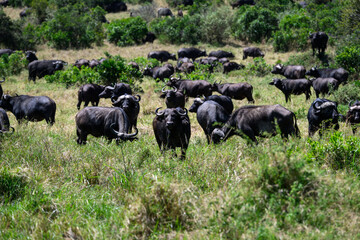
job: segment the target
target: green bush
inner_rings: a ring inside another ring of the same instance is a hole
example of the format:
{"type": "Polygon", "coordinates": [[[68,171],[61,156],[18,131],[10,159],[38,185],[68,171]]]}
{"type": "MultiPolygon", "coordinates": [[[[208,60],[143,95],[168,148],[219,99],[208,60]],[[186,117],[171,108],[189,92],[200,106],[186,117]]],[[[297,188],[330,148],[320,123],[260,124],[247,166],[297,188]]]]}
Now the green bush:
{"type": "Polygon", "coordinates": [[[236,13],[231,27],[233,35],[237,38],[253,42],[260,42],[265,39],[266,41],[271,37],[273,32],[278,29],[278,21],[275,13],[269,10],[264,8],[254,7],[241,7],[236,13]]]}
{"type": "Polygon", "coordinates": [[[132,45],[139,44],[146,35],[148,31],[145,21],[140,17],[133,17],[124,19],[116,20],[107,25],[107,37],[109,41],[119,46],[127,46],[132,45]]]}
{"type": "Polygon", "coordinates": [[[289,9],[293,8],[294,4],[292,0],[274,0],[270,1],[266,0],[257,0],[256,2],[256,6],[259,7],[266,8],[270,10],[279,13],[277,12],[282,12],[289,9]]]}
{"type": "Polygon", "coordinates": [[[140,66],[138,67],[142,70],[147,67],[153,68],[156,67],[160,65],[160,62],[157,60],[153,58],[147,59],[149,58],[142,57],[138,57],[131,60],[135,62],[140,66]]]}
{"type": "Polygon", "coordinates": [[[16,7],[18,7],[29,6],[32,1],[33,0],[9,0],[9,6],[16,7]]]}
{"type": "Polygon", "coordinates": [[[264,58],[260,57],[257,57],[253,59],[253,63],[250,63],[246,66],[245,71],[247,71],[249,75],[250,74],[258,76],[264,76],[268,74],[269,74],[272,69],[271,65],[267,64],[264,58]]]}
{"type": "Polygon", "coordinates": [[[27,67],[28,62],[25,57],[23,53],[19,51],[17,51],[9,56],[7,55],[2,55],[0,58],[0,76],[7,76],[16,75],[20,74],[23,69],[27,67]]]}
{"type": "Polygon", "coordinates": [[[349,83],[341,87],[336,91],[334,93],[334,98],[339,104],[343,104],[347,106],[351,100],[352,101],[355,100],[360,99],[360,83],[359,81],[355,81],[350,83],[349,83]]]}
{"type": "Polygon", "coordinates": [[[335,58],[336,62],[342,67],[349,71],[351,73],[360,72],[360,45],[356,45],[352,46],[345,46],[339,49],[335,58]]]}
{"type": "Polygon", "coordinates": [[[64,7],[55,12],[54,18],[48,21],[43,23],[40,32],[49,43],[49,44],[57,49],[82,48],[90,47],[92,43],[102,44],[104,35],[103,34],[102,23],[93,16],[97,15],[99,11],[95,9],[88,12],[84,6],[85,5],[77,4],[76,5],[64,7]]]}

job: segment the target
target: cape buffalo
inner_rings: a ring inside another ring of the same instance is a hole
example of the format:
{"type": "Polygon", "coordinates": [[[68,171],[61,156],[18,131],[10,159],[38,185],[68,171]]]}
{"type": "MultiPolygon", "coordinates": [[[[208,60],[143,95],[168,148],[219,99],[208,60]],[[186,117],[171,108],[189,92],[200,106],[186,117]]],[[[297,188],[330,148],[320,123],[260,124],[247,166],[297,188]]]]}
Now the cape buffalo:
{"type": "Polygon", "coordinates": [[[117,83],[114,87],[108,86],[105,87],[103,91],[99,94],[99,98],[111,98],[111,101],[114,102],[120,96],[124,94],[127,94],[132,95],[132,90],[129,84],[121,83],[117,83]]]}
{"type": "Polygon", "coordinates": [[[134,61],[130,61],[127,65],[133,68],[133,69],[140,70],[140,69],[139,65],[135,62],[134,61]]]}
{"type": "Polygon", "coordinates": [[[82,66],[88,67],[90,63],[90,61],[86,59],[79,59],[75,62],[74,66],[80,69],[81,69],[82,66]]]}
{"type": "Polygon", "coordinates": [[[132,140],[136,139],[136,135],[138,134],[138,130],[136,129],[135,133],[129,134],[129,129],[130,123],[128,117],[124,111],[120,108],[115,107],[111,108],[107,107],[88,107],[83,109],[78,112],[75,118],[76,124],[76,130],[78,138],[77,141],[78,144],[86,144],[87,139],[87,135],[91,134],[96,137],[104,136],[110,141],[115,138],[118,145],[121,140],[125,141],[128,140],[132,141],[132,140]]]}
{"type": "Polygon", "coordinates": [[[232,6],[232,10],[233,9],[237,7],[240,7],[244,5],[255,5],[255,4],[254,0],[237,0],[234,2],[230,3],[230,5],[232,6]]]}
{"type": "Polygon", "coordinates": [[[120,2],[115,2],[108,4],[104,6],[104,10],[108,12],[109,13],[114,13],[122,11],[127,11],[127,6],[124,2],[118,1],[120,2]]]}
{"type": "Polygon", "coordinates": [[[170,78],[174,71],[167,66],[164,66],[160,67],[156,67],[152,68],[148,67],[144,69],[143,74],[145,76],[150,76],[154,78],[155,79],[159,79],[162,81],[166,78],[170,78]]]}
{"type": "Polygon", "coordinates": [[[178,51],[178,58],[184,58],[186,57],[192,59],[193,61],[197,58],[203,56],[207,56],[206,51],[202,51],[199,49],[192,47],[190,48],[182,48],[179,50],[178,51]]]}
{"type": "Polygon", "coordinates": [[[10,56],[13,52],[14,54],[14,51],[10,49],[0,49],[0,58],[1,56],[6,54],[10,56]]]}
{"type": "Polygon", "coordinates": [[[185,95],[175,87],[173,87],[173,90],[165,90],[164,91],[165,87],[162,88],[162,93],[160,96],[160,98],[165,98],[165,101],[167,108],[175,108],[179,107],[184,109],[185,107],[185,95]]]}
{"type": "Polygon", "coordinates": [[[89,63],[89,67],[92,68],[96,67],[96,66],[100,65],[100,62],[98,60],[94,59],[92,59],[89,63]]]}
{"type": "Polygon", "coordinates": [[[10,122],[7,114],[5,110],[1,108],[0,109],[0,134],[3,133],[9,132],[10,128],[12,129],[12,133],[13,132],[15,131],[13,127],[10,127],[10,122]]]}
{"type": "Polygon", "coordinates": [[[211,95],[209,96],[204,98],[203,101],[213,101],[217,103],[223,107],[228,113],[230,115],[232,112],[234,108],[234,106],[231,98],[227,96],[223,95],[211,95]]]}
{"type": "Polygon", "coordinates": [[[311,91],[311,81],[310,81],[306,79],[282,79],[284,80],[274,78],[272,82],[269,83],[269,85],[274,85],[284,93],[286,102],[288,102],[288,100],[291,100],[291,96],[292,94],[296,95],[305,94],[306,98],[306,100],[310,99],[311,91]]]}
{"type": "Polygon", "coordinates": [[[0,101],[3,95],[3,90],[1,84],[2,83],[5,81],[5,77],[3,77],[3,80],[0,80],[0,101]]]}
{"type": "Polygon", "coordinates": [[[143,44],[144,43],[148,42],[153,43],[156,38],[156,35],[154,33],[150,32],[148,32],[143,40],[143,44]]]}
{"type": "Polygon", "coordinates": [[[229,83],[221,84],[215,83],[212,85],[213,89],[213,91],[216,91],[223,95],[228,96],[233,99],[241,100],[245,98],[250,102],[254,103],[254,100],[252,96],[253,88],[251,84],[247,83],[243,82],[245,83],[229,83]]]}
{"type": "Polygon", "coordinates": [[[100,99],[99,94],[103,92],[106,86],[94,84],[86,84],[81,86],[78,92],[78,100],[77,109],[80,110],[81,104],[83,100],[85,102],[84,107],[87,107],[89,103],[90,102],[91,102],[93,106],[98,106],[100,99]]]}
{"type": "Polygon", "coordinates": [[[326,33],[322,32],[317,32],[315,33],[311,33],[309,34],[309,38],[311,41],[312,48],[313,52],[313,57],[315,54],[317,48],[318,50],[319,55],[325,53],[325,49],[327,48],[328,37],[326,33]]]}
{"type": "Polygon", "coordinates": [[[197,120],[204,132],[207,139],[209,145],[211,141],[211,134],[215,128],[220,128],[229,120],[230,114],[225,109],[225,108],[216,102],[210,100],[204,101],[199,98],[195,98],[193,105],[189,109],[190,112],[196,112],[197,120]]]}
{"type": "Polygon", "coordinates": [[[0,1],[0,6],[5,7],[7,7],[9,3],[9,1],[7,0],[2,0],[4,1],[0,1]]]}
{"type": "Polygon", "coordinates": [[[35,82],[36,78],[37,77],[41,78],[47,75],[52,75],[56,72],[54,71],[62,70],[65,64],[66,66],[67,64],[67,63],[63,61],[59,60],[45,60],[41,61],[37,60],[32,62],[28,65],[29,76],[28,78],[30,82],[31,80],[35,82]]]}
{"type": "Polygon", "coordinates": [[[38,60],[37,55],[36,57],[36,52],[32,51],[26,51],[25,54],[26,58],[28,61],[30,63],[36,60],[38,60]]]}
{"type": "Polygon", "coordinates": [[[345,69],[341,68],[334,69],[330,68],[318,69],[317,67],[312,67],[308,72],[307,70],[306,75],[315,77],[316,78],[333,78],[337,79],[340,83],[346,84],[349,74],[345,69]]]}
{"type": "Polygon", "coordinates": [[[306,70],[304,66],[296,65],[291,65],[285,66],[281,64],[276,64],[271,72],[271,73],[276,74],[280,74],[284,76],[288,79],[298,79],[305,78],[305,76],[306,70]]]}
{"type": "Polygon", "coordinates": [[[311,105],[308,112],[307,119],[308,117],[309,129],[309,136],[312,137],[319,129],[319,133],[320,137],[322,136],[322,132],[326,129],[333,127],[336,131],[337,129],[338,131],[339,127],[338,121],[340,116],[337,109],[337,103],[326,99],[323,99],[317,98],[311,105]]]}
{"type": "Polygon", "coordinates": [[[20,125],[23,118],[29,121],[42,121],[44,118],[48,124],[53,125],[55,121],[56,105],[53,100],[46,96],[32,96],[24,95],[16,96],[12,97],[8,95],[4,95],[0,102],[0,106],[6,110],[12,112],[15,116],[20,125]]]}
{"type": "Polygon", "coordinates": [[[177,61],[177,68],[180,68],[183,63],[193,63],[191,59],[186,57],[182,58],[179,58],[177,61]]]}
{"type": "Polygon", "coordinates": [[[320,93],[324,95],[330,93],[330,90],[337,90],[339,86],[340,82],[334,78],[318,78],[314,79],[311,79],[313,88],[314,88],[316,95],[317,99],[318,98],[320,93]]]}
{"type": "Polygon", "coordinates": [[[215,57],[219,59],[222,58],[234,58],[234,57],[233,53],[225,51],[219,50],[217,51],[213,51],[209,53],[210,58],[211,57],[215,57]]]}
{"type": "Polygon", "coordinates": [[[173,15],[172,11],[168,8],[160,8],[157,10],[158,16],[158,17],[169,16],[173,17],[173,15]]]}
{"type": "Polygon", "coordinates": [[[183,92],[186,96],[191,97],[196,97],[204,95],[206,98],[206,96],[210,96],[212,93],[212,85],[208,82],[204,80],[183,80],[175,78],[171,78],[167,83],[166,86],[176,87],[179,91],[183,92]]]}
{"type": "Polygon", "coordinates": [[[223,73],[226,74],[230,72],[235,70],[239,70],[245,68],[245,67],[243,64],[239,64],[235,62],[225,62],[223,65],[223,73]]]}
{"type": "Polygon", "coordinates": [[[118,107],[119,107],[124,110],[124,111],[127,115],[129,119],[129,129],[132,130],[133,125],[136,130],[137,126],[137,121],[138,115],[140,111],[140,105],[139,103],[141,99],[140,95],[133,96],[128,94],[124,94],[119,97],[118,98],[113,104],[113,106],[118,107]]]}
{"type": "Polygon", "coordinates": [[[156,59],[161,62],[161,63],[170,60],[168,59],[176,60],[176,56],[175,54],[171,54],[167,51],[153,51],[148,54],[148,58],[152,58],[156,59]]]}
{"type": "Polygon", "coordinates": [[[187,109],[184,110],[180,108],[168,108],[160,112],[159,111],[160,108],[157,108],[155,112],[156,116],[153,121],[153,128],[156,140],[160,149],[162,153],[166,150],[172,149],[174,152],[177,147],[181,147],[181,159],[185,159],[188,146],[191,134],[190,120],[187,114],[187,109]]]}
{"type": "Polygon", "coordinates": [[[219,143],[222,139],[224,141],[234,135],[238,135],[249,139],[257,144],[258,142],[256,138],[257,136],[264,137],[277,134],[277,128],[280,129],[281,135],[284,138],[288,138],[289,134],[300,138],[300,132],[298,128],[295,114],[282,106],[278,104],[276,105],[254,106],[244,106],[235,111],[225,125],[220,129],[215,129],[212,134],[211,138],[213,143],[219,143]]]}
{"type": "Polygon", "coordinates": [[[346,115],[346,121],[347,125],[351,125],[352,131],[354,135],[360,123],[360,101],[356,100],[352,105],[352,102],[349,103],[349,109],[346,115]]]}
{"type": "Polygon", "coordinates": [[[182,63],[181,66],[176,68],[176,70],[182,72],[186,73],[190,73],[194,71],[195,71],[195,66],[194,64],[189,62],[184,62],[186,63],[182,63]]]}
{"type": "Polygon", "coordinates": [[[255,47],[247,47],[243,49],[243,60],[244,60],[248,57],[254,57],[252,58],[259,57],[264,57],[265,55],[259,48],[255,47]]]}

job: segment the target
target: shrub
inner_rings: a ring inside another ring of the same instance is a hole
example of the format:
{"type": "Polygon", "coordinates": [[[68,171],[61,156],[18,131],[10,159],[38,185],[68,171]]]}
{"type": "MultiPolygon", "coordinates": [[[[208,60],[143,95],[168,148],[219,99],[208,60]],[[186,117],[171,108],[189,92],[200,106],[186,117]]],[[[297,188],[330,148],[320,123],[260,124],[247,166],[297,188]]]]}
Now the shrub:
{"type": "Polygon", "coordinates": [[[7,55],[2,55],[0,58],[0,76],[7,76],[16,75],[20,74],[22,70],[26,67],[28,63],[22,52],[17,51],[9,56],[7,55]]]}
{"type": "Polygon", "coordinates": [[[356,100],[359,99],[360,101],[360,83],[359,81],[355,81],[351,83],[349,83],[341,87],[336,91],[334,93],[334,98],[339,104],[343,104],[348,105],[350,101],[356,100]]]}
{"type": "Polygon", "coordinates": [[[356,45],[352,46],[345,46],[339,49],[335,58],[336,62],[342,67],[346,69],[351,73],[360,72],[360,45],[356,45]]]}
{"type": "Polygon", "coordinates": [[[246,67],[245,71],[246,71],[250,74],[258,76],[264,76],[268,74],[269,74],[272,69],[271,65],[268,65],[264,59],[260,57],[257,57],[253,59],[253,63],[249,63],[246,67]]]}
{"type": "Polygon", "coordinates": [[[132,14],[134,18],[135,17],[139,16],[147,22],[149,22],[155,18],[156,18],[156,6],[153,4],[146,4],[134,10],[132,10],[132,14]]]}
{"type": "Polygon", "coordinates": [[[231,28],[234,36],[239,39],[254,42],[260,42],[264,39],[267,40],[271,37],[273,32],[278,29],[278,21],[274,12],[264,8],[254,7],[242,7],[236,12],[233,23],[231,28]]]}
{"type": "Polygon", "coordinates": [[[272,11],[277,12],[282,12],[288,9],[291,9],[294,5],[293,1],[291,0],[274,0],[270,1],[266,0],[260,0],[256,1],[256,6],[259,7],[266,8],[272,11]]]}
{"type": "Polygon", "coordinates": [[[141,43],[142,40],[146,35],[148,31],[145,21],[140,17],[133,17],[124,19],[116,20],[107,25],[107,37],[109,41],[119,46],[127,46],[141,43]]]}
{"type": "Polygon", "coordinates": [[[131,60],[135,62],[139,65],[139,67],[142,71],[145,67],[149,67],[152,68],[156,67],[160,65],[160,62],[157,60],[153,58],[148,59],[148,58],[143,57],[139,57],[131,60]]]}
{"type": "Polygon", "coordinates": [[[29,6],[32,1],[33,0],[9,0],[9,5],[13,7],[18,7],[29,6]]]}

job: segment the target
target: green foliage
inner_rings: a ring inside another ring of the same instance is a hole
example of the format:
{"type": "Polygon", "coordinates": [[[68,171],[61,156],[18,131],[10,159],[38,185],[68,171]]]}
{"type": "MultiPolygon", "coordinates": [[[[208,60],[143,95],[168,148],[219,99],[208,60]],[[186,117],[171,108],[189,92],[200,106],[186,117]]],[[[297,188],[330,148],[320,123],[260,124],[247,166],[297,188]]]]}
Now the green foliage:
{"type": "Polygon", "coordinates": [[[28,63],[23,53],[18,51],[8,56],[7,54],[0,57],[0,76],[4,76],[19,75],[24,68],[26,68],[26,67],[28,63]]]}
{"type": "Polygon", "coordinates": [[[275,13],[265,8],[253,7],[246,7],[242,6],[235,14],[234,19],[231,29],[234,36],[239,39],[254,42],[260,42],[263,40],[267,40],[271,37],[273,32],[278,29],[278,21],[275,13]]]}
{"type": "Polygon", "coordinates": [[[266,8],[270,10],[278,13],[290,9],[294,7],[294,4],[292,0],[274,0],[270,1],[266,0],[260,0],[256,1],[256,6],[259,7],[266,8]]]}
{"type": "Polygon", "coordinates": [[[340,132],[335,132],[329,137],[328,141],[317,141],[312,139],[308,139],[309,149],[306,156],[306,160],[310,162],[316,162],[321,165],[326,164],[335,170],[341,169],[345,169],[350,172],[357,176],[360,176],[360,141],[358,137],[354,136],[344,136],[344,134],[340,132]]]}
{"type": "Polygon", "coordinates": [[[47,0],[33,0],[31,4],[31,9],[32,7],[34,14],[35,12],[36,17],[40,24],[44,22],[47,18],[47,11],[49,4],[47,0]]]}
{"type": "Polygon", "coordinates": [[[18,7],[29,6],[32,1],[33,0],[9,0],[9,6],[18,7]]]}
{"type": "Polygon", "coordinates": [[[351,46],[345,46],[339,49],[335,58],[336,62],[342,67],[349,71],[351,73],[360,72],[360,45],[355,45],[351,46]]]}
{"type": "Polygon", "coordinates": [[[346,0],[348,1],[344,1],[344,5],[341,10],[341,18],[340,26],[339,30],[344,34],[350,34],[354,32],[359,32],[360,30],[360,0],[346,0]]]}
{"type": "Polygon", "coordinates": [[[142,40],[146,35],[148,31],[147,29],[146,22],[140,17],[130,17],[132,18],[127,18],[113,21],[107,25],[107,37],[109,41],[119,46],[127,46],[131,45],[140,44],[142,40]]]}
{"type": "Polygon", "coordinates": [[[63,71],[56,71],[55,74],[45,76],[45,80],[50,83],[59,82],[57,83],[62,83],[66,84],[67,87],[73,85],[79,84],[79,85],[87,83],[94,83],[101,84],[100,78],[100,74],[95,70],[87,67],[82,67],[81,71],[76,67],[75,66],[63,71]]]}
{"type": "Polygon", "coordinates": [[[43,35],[45,40],[49,41],[49,44],[57,49],[82,48],[90,47],[92,43],[101,44],[104,36],[103,33],[102,24],[94,15],[99,15],[99,10],[97,9],[91,11],[90,13],[86,11],[84,5],[78,4],[77,5],[69,6],[62,8],[55,12],[54,18],[49,21],[43,23],[40,31],[43,35]]]}
{"type": "Polygon", "coordinates": [[[156,67],[160,65],[160,62],[156,59],[152,58],[138,57],[131,60],[135,62],[140,66],[138,67],[142,70],[147,67],[152,68],[156,67]]]}
{"type": "Polygon", "coordinates": [[[357,81],[352,82],[345,85],[341,87],[336,91],[333,93],[334,97],[335,100],[340,104],[348,105],[350,101],[357,100],[355,99],[360,99],[360,83],[357,79],[357,81]]]}
{"type": "Polygon", "coordinates": [[[214,76],[209,69],[212,66],[200,64],[195,62],[194,64],[195,66],[195,71],[194,71],[190,73],[183,74],[185,75],[185,79],[194,80],[204,80],[208,81],[212,83],[214,82],[214,76]]]}
{"type": "Polygon", "coordinates": [[[301,53],[294,55],[290,56],[288,60],[283,64],[288,65],[301,65],[306,67],[307,69],[312,67],[317,66],[320,68],[328,67],[332,67],[334,68],[338,67],[335,62],[333,58],[333,55],[331,54],[326,55],[319,58],[314,58],[310,52],[311,51],[306,51],[308,52],[301,53]]]}
{"type": "Polygon", "coordinates": [[[257,57],[253,59],[253,63],[250,63],[246,66],[245,71],[247,71],[249,75],[250,74],[258,76],[264,76],[268,74],[272,69],[271,65],[267,64],[264,58],[260,57],[257,57]]]}
{"type": "Polygon", "coordinates": [[[1,205],[5,203],[9,203],[23,196],[26,185],[25,179],[21,177],[14,175],[10,173],[9,172],[7,168],[4,168],[0,170],[0,201],[1,205]]]}

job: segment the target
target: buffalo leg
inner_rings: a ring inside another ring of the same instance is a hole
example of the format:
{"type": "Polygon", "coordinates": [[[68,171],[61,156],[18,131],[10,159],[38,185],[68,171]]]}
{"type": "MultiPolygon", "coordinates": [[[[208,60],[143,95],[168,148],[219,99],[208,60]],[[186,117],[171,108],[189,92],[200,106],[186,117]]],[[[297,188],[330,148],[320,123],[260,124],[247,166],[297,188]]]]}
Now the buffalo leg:
{"type": "Polygon", "coordinates": [[[89,101],[85,101],[84,107],[87,107],[89,103],[89,101]]]}
{"type": "Polygon", "coordinates": [[[257,146],[258,142],[252,129],[250,128],[245,128],[241,129],[243,137],[245,135],[248,139],[249,141],[249,139],[255,143],[257,146]]]}
{"type": "Polygon", "coordinates": [[[77,104],[77,109],[80,110],[82,101],[80,99],[77,104]]]}
{"type": "Polygon", "coordinates": [[[87,140],[87,134],[82,132],[80,132],[77,128],[77,137],[78,135],[77,143],[80,145],[85,145],[87,140]]]}

